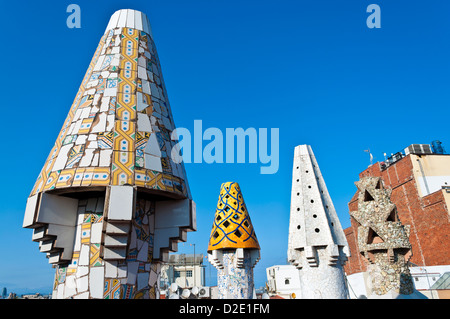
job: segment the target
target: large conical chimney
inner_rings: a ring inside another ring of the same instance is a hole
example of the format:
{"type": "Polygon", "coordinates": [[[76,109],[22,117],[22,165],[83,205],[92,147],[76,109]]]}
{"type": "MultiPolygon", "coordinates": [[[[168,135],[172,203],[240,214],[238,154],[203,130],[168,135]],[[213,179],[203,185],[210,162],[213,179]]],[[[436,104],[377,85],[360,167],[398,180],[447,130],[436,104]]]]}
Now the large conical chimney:
{"type": "Polygon", "coordinates": [[[33,240],[40,242],[40,250],[46,253],[50,263],[57,267],[53,298],[154,298],[159,294],[156,281],[159,271],[159,262],[167,260],[168,251],[176,251],[177,241],[186,241],[186,232],[195,230],[195,205],[191,197],[183,164],[171,158],[171,150],[177,141],[170,138],[175,127],[156,49],[147,16],[139,11],[128,9],[114,12],[96,50],[63,126],[35,184],[28,200],[23,226],[34,229],[33,240]]]}

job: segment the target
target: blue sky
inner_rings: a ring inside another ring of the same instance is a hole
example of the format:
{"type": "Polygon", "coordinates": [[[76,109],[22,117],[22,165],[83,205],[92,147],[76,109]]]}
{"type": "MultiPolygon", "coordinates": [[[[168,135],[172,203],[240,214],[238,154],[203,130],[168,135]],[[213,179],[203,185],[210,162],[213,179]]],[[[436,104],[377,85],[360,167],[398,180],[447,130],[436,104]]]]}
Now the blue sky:
{"type": "Polygon", "coordinates": [[[181,252],[193,253],[193,242],[197,252],[205,255],[221,183],[232,180],[239,183],[260,243],[262,257],[255,269],[255,283],[261,287],[266,280],[265,267],[286,263],[292,163],[294,147],[300,144],[311,144],[343,227],[350,226],[347,204],[355,191],[359,173],[369,165],[369,155],[363,151],[370,148],[376,161],[383,160],[383,153],[395,153],[413,143],[429,143],[437,138],[450,150],[449,129],[450,44],[449,1],[418,1],[350,0],[210,1],[88,1],[74,0],[51,3],[42,1],[0,2],[0,26],[3,30],[0,57],[3,62],[0,82],[2,122],[1,126],[3,181],[1,185],[0,229],[0,287],[6,286],[9,291],[38,290],[51,291],[54,271],[31,238],[32,231],[21,228],[26,200],[67,114],[92,56],[113,12],[124,7],[143,11],[150,19],[175,122],[178,127],[193,129],[194,120],[202,120],[203,128],[216,127],[225,132],[225,128],[280,128],[280,164],[278,172],[272,175],[259,174],[260,164],[187,164],[186,168],[193,197],[197,204],[198,232],[188,234],[188,243],[179,246],[181,252]],[[381,29],[370,29],[366,26],[367,6],[375,2],[381,7],[381,29]],[[68,29],[66,8],[73,2],[81,7],[81,29],[68,29]]]}

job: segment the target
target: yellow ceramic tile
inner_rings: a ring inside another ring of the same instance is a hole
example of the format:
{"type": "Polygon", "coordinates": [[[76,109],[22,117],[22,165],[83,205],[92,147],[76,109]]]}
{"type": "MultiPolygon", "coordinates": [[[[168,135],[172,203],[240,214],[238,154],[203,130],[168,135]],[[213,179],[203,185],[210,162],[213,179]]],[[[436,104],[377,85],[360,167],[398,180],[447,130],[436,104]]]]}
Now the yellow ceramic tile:
{"type": "Polygon", "coordinates": [[[260,249],[260,247],[243,198],[239,185],[234,182],[228,182],[222,184],[209,243],[208,251],[218,249],[237,248],[260,249]]]}
{"type": "Polygon", "coordinates": [[[109,167],[105,167],[103,168],[94,168],[91,184],[91,186],[105,186],[109,185],[110,179],[110,169],[109,167]]]}

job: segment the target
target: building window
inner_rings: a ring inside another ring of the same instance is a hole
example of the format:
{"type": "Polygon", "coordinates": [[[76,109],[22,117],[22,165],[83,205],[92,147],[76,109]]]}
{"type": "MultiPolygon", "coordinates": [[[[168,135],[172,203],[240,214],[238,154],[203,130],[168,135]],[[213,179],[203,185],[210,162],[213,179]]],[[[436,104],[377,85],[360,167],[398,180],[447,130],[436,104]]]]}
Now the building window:
{"type": "Polygon", "coordinates": [[[186,270],[186,277],[192,277],[192,270],[188,270],[187,272],[186,270]]]}
{"type": "Polygon", "coordinates": [[[285,278],[285,285],[289,285],[290,283],[289,278],[285,278]]]}
{"type": "Polygon", "coordinates": [[[180,271],[174,271],[174,278],[179,278],[180,276],[180,271]]]}

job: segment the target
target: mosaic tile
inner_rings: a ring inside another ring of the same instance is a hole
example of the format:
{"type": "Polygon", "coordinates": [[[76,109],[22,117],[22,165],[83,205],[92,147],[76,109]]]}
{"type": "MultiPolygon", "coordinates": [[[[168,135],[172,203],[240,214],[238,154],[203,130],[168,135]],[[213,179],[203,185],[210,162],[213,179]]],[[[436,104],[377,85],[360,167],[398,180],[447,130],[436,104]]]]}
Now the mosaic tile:
{"type": "Polygon", "coordinates": [[[84,152],[85,146],[83,145],[76,145],[72,147],[68,155],[68,159],[65,168],[73,168],[81,159],[84,152]]]}
{"type": "Polygon", "coordinates": [[[87,224],[82,224],[81,231],[81,243],[84,244],[89,244],[90,240],[90,236],[91,224],[89,223],[85,223],[87,224]]]}
{"type": "Polygon", "coordinates": [[[96,267],[103,266],[103,261],[100,257],[100,244],[91,244],[90,247],[90,266],[92,267],[96,267]]]}
{"type": "Polygon", "coordinates": [[[51,172],[47,179],[45,184],[43,188],[44,192],[46,190],[50,190],[55,188],[57,183],[60,171],[54,171],[56,172],[51,172]]]}
{"type": "Polygon", "coordinates": [[[121,299],[133,299],[134,295],[134,286],[126,284],[122,284],[121,295],[121,299]]]}
{"type": "Polygon", "coordinates": [[[121,69],[119,73],[118,84],[118,91],[119,93],[128,94],[133,94],[136,92],[137,86],[137,75],[136,71],[131,70],[127,69],[121,69]]]}
{"type": "Polygon", "coordinates": [[[114,136],[114,144],[113,149],[116,151],[130,152],[134,152],[135,148],[134,142],[135,140],[135,122],[127,121],[116,121],[114,136]]]}
{"type": "MultiPolygon", "coordinates": [[[[146,170],[144,169],[135,169],[135,184],[136,186],[145,187],[147,177],[146,170]]],[[[137,159],[136,160],[137,162],[137,159]]]]}
{"type": "Polygon", "coordinates": [[[147,170],[147,178],[146,187],[149,188],[161,190],[165,190],[165,186],[163,182],[162,181],[162,173],[158,172],[159,171],[147,170]]]}
{"type": "Polygon", "coordinates": [[[74,175],[72,183],[72,187],[76,187],[81,185],[82,179],[83,174],[85,169],[83,168],[77,168],[74,175]]]}
{"type": "Polygon", "coordinates": [[[232,248],[249,248],[260,249],[258,241],[247,209],[240,188],[238,184],[234,182],[228,182],[221,185],[220,193],[209,243],[208,250],[232,248]]]}
{"type": "Polygon", "coordinates": [[[110,171],[109,167],[107,168],[95,168],[94,171],[91,184],[93,186],[105,186],[109,185],[110,179],[110,171]]]}
{"type": "Polygon", "coordinates": [[[64,145],[68,144],[73,143],[76,141],[77,137],[77,135],[69,135],[65,137],[62,144],[64,145]]]}
{"type": "Polygon", "coordinates": [[[68,266],[67,269],[67,274],[73,274],[76,272],[78,265],[78,261],[80,253],[79,251],[75,251],[74,253],[73,251],[71,262],[68,266]]]}
{"type": "Polygon", "coordinates": [[[111,150],[107,150],[103,149],[101,150],[100,151],[99,166],[102,167],[109,167],[111,163],[112,149],[111,150]]]}
{"type": "Polygon", "coordinates": [[[116,279],[105,279],[104,298],[105,299],[121,299],[122,295],[122,285],[120,284],[120,280],[116,279]]]}
{"type": "Polygon", "coordinates": [[[67,170],[62,170],[59,176],[58,180],[56,184],[56,187],[61,188],[66,187],[70,187],[72,183],[75,172],[75,169],[65,169],[67,170]]]}
{"type": "Polygon", "coordinates": [[[87,168],[86,168],[83,174],[83,179],[81,185],[82,186],[90,186],[92,181],[92,179],[94,172],[94,168],[89,167],[87,168]]]}
{"type": "Polygon", "coordinates": [[[97,138],[99,148],[104,149],[112,149],[114,136],[114,132],[112,131],[110,132],[99,132],[97,138]]]}
{"type": "Polygon", "coordinates": [[[134,152],[127,152],[113,151],[112,174],[112,185],[119,185],[128,184],[133,185],[134,179],[134,167],[135,165],[134,152]]]}
{"type": "Polygon", "coordinates": [[[107,118],[107,113],[105,112],[101,112],[103,113],[98,113],[92,123],[92,128],[90,132],[93,133],[95,133],[104,132],[106,128],[107,118]]]}
{"type": "Polygon", "coordinates": [[[130,121],[131,120],[135,120],[136,118],[136,95],[127,93],[118,93],[117,99],[116,110],[116,115],[117,119],[122,120],[130,121]]]}

